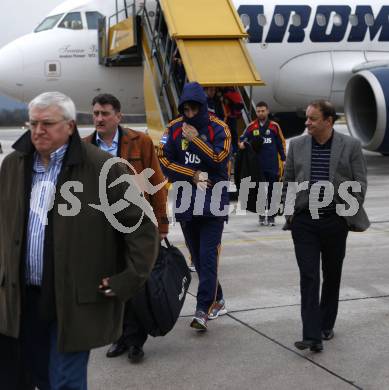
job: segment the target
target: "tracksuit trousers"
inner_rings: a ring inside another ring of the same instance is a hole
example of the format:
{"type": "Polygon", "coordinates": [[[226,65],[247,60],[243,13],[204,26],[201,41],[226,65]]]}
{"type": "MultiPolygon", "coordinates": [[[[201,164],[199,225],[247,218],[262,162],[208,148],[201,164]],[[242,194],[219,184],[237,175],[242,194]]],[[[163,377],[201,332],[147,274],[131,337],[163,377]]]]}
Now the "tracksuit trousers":
{"type": "Polygon", "coordinates": [[[224,218],[216,217],[211,217],[195,216],[189,221],[181,222],[181,226],[187,246],[190,252],[192,260],[198,274],[199,279],[199,283],[197,295],[197,305],[196,310],[200,310],[208,313],[215,301],[223,298],[223,294],[221,286],[218,280],[218,264],[221,244],[221,240],[225,221],[224,218]]]}

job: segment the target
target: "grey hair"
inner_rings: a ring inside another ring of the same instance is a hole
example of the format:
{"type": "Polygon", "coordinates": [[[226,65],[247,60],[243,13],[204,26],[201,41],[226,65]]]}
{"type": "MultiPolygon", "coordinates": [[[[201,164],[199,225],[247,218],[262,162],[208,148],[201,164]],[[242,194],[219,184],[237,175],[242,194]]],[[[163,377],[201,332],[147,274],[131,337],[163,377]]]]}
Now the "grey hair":
{"type": "Polygon", "coordinates": [[[76,108],[74,102],[67,96],[59,92],[46,92],[41,94],[36,97],[29,103],[28,107],[29,113],[34,108],[44,109],[53,106],[60,108],[62,112],[63,116],[65,120],[76,120],[76,108]]]}

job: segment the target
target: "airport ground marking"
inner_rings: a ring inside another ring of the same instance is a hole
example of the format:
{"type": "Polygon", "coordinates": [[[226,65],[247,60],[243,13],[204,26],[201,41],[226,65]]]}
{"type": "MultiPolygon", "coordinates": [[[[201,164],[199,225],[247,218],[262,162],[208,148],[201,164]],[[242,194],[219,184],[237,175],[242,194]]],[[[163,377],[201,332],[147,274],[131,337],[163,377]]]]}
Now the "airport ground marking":
{"type": "Polygon", "coordinates": [[[319,363],[305,355],[285,345],[273,338],[260,331],[254,327],[241,320],[234,316],[229,313],[225,314],[237,322],[271,342],[292,353],[299,356],[308,361],[319,368],[323,370],[342,381],[348,384],[354,388],[361,390],[363,390],[363,388],[357,385],[352,381],[342,376],[331,370],[319,363]]]}

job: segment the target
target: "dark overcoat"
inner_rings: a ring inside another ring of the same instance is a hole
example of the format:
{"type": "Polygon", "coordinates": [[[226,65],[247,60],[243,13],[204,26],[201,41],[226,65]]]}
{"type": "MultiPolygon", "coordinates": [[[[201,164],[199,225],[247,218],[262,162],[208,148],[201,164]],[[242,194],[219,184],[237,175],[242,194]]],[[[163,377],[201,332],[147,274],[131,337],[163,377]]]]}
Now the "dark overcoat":
{"type": "MultiPolygon", "coordinates": [[[[103,165],[111,156],[92,145],[81,142],[77,130],[70,139],[69,146],[58,181],[54,205],[52,209],[52,254],[56,317],[58,324],[58,347],[61,352],[83,351],[108,344],[118,339],[122,330],[123,303],[133,296],[145,282],[154,263],[159,245],[157,228],[138,206],[131,204],[114,216],[124,227],[133,227],[140,221],[140,225],[133,233],[121,233],[111,225],[104,213],[89,205],[101,205],[99,193],[99,178],[103,165]],[[117,297],[107,297],[99,292],[98,287],[104,277],[110,277],[110,284],[117,297]],[[65,192],[63,184],[70,181],[82,183],[65,192]],[[74,216],[63,216],[65,210],[74,216]],[[81,208],[77,213],[77,202],[81,208]]],[[[23,268],[25,259],[24,248],[26,225],[29,210],[26,195],[31,190],[26,188],[26,175],[30,174],[32,157],[34,150],[28,131],[14,145],[15,151],[4,159],[0,172],[0,334],[18,339],[21,325],[22,301],[24,282],[23,268]]],[[[109,170],[106,187],[108,199],[110,206],[124,197],[129,184],[123,183],[108,189],[109,184],[126,172],[124,167],[116,164],[109,170]]]]}

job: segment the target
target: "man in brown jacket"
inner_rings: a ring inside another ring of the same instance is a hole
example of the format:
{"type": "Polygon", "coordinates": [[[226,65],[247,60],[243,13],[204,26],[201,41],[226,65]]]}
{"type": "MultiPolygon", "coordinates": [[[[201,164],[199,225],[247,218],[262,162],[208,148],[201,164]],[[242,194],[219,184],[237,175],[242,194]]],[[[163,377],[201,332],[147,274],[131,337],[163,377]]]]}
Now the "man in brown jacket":
{"type": "MultiPolygon", "coordinates": [[[[86,142],[93,143],[101,149],[115,156],[123,158],[131,164],[133,171],[129,170],[130,174],[136,174],[138,183],[144,191],[145,197],[152,207],[158,222],[158,227],[161,240],[167,236],[169,224],[166,211],[167,203],[167,191],[164,184],[165,179],[160,167],[151,138],[146,134],[119,126],[122,118],[120,101],[112,94],[102,94],[95,97],[92,102],[94,123],[96,131],[84,139],[86,142]],[[149,178],[145,177],[143,171],[150,167],[154,173],[149,178]],[[159,188],[157,192],[152,191],[148,192],[150,188],[147,183],[153,188],[159,188]]],[[[128,356],[131,362],[139,362],[144,356],[143,346],[147,339],[147,332],[137,318],[131,301],[127,301],[123,324],[123,334],[107,351],[107,357],[115,357],[121,355],[129,349],[128,356]]]]}
{"type": "Polygon", "coordinates": [[[18,340],[24,367],[20,372],[28,376],[27,383],[16,383],[19,378],[10,378],[3,371],[0,382],[4,388],[87,389],[87,366],[90,350],[110,343],[120,336],[124,302],[136,294],[147,279],[157,255],[158,243],[156,227],[144,213],[149,206],[145,201],[141,208],[127,201],[128,206],[115,213],[112,205],[125,200],[136,186],[131,182],[108,186],[126,175],[126,170],[119,164],[114,164],[107,172],[105,168],[110,161],[109,155],[88,144],[82,143],[75,125],[76,112],[74,103],[66,96],[56,91],[37,96],[29,105],[30,129],[13,146],[15,151],[5,158],[0,169],[0,335],[8,340],[18,340]],[[114,228],[112,220],[125,228],[122,232],[114,228]],[[137,229],[130,228],[139,225],[137,229]]]}

